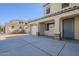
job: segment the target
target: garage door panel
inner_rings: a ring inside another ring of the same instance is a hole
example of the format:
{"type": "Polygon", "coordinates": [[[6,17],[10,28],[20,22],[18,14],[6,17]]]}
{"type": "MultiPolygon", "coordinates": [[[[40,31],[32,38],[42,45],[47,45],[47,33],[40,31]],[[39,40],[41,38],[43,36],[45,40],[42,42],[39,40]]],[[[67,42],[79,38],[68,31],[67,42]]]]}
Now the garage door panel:
{"type": "Polygon", "coordinates": [[[36,35],[38,30],[37,26],[33,25],[32,28],[32,35],[36,35]]]}
{"type": "Polygon", "coordinates": [[[63,37],[66,38],[72,38],[73,40],[73,33],[74,35],[73,28],[73,19],[67,19],[62,22],[64,22],[63,27],[63,37]]]}

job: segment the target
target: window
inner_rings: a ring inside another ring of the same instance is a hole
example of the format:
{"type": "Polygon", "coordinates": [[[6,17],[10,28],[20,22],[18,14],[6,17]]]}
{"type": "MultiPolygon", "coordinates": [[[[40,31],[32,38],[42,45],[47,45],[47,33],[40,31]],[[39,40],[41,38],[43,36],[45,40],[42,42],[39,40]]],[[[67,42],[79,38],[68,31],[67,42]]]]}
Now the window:
{"type": "Polygon", "coordinates": [[[27,23],[24,24],[27,25],[27,23]]]}
{"type": "Polygon", "coordinates": [[[15,26],[11,26],[12,30],[14,27],[15,26]]]}
{"type": "Polygon", "coordinates": [[[21,27],[20,25],[19,29],[23,28],[21,27]]]}
{"type": "Polygon", "coordinates": [[[25,22],[19,22],[19,24],[23,24],[25,22]]]}
{"type": "Polygon", "coordinates": [[[46,10],[46,14],[49,14],[50,12],[50,8],[47,8],[46,10]]]}
{"type": "Polygon", "coordinates": [[[21,22],[18,23],[21,24],[21,22]]]}
{"type": "Polygon", "coordinates": [[[50,29],[54,28],[55,24],[54,26],[54,23],[50,23],[46,24],[45,28],[46,26],[46,30],[50,30],[50,29]]]}
{"type": "Polygon", "coordinates": [[[69,3],[62,3],[62,8],[68,7],[69,5],[69,3]]]}

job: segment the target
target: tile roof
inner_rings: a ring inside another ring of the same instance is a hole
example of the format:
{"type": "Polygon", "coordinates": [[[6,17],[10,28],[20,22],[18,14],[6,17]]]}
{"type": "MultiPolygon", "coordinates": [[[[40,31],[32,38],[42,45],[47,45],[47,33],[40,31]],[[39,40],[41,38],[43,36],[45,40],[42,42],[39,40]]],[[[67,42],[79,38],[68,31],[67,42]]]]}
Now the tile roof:
{"type": "Polygon", "coordinates": [[[45,16],[42,17],[37,19],[35,19],[31,22],[36,21],[46,18],[53,16],[54,16],[67,12],[74,10],[79,9],[79,6],[72,6],[74,7],[70,7],[66,9],[62,10],[52,14],[45,16]]]}

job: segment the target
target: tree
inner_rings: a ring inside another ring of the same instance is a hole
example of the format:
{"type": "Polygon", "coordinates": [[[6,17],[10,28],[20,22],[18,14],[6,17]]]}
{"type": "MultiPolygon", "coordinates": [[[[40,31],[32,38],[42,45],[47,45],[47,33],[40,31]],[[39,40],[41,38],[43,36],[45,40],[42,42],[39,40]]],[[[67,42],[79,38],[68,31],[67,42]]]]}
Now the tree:
{"type": "Polygon", "coordinates": [[[4,27],[4,25],[0,25],[0,33],[3,32],[4,32],[5,25],[4,27]]]}
{"type": "Polygon", "coordinates": [[[12,31],[11,34],[25,34],[25,32],[23,28],[21,26],[20,28],[12,31]]]}

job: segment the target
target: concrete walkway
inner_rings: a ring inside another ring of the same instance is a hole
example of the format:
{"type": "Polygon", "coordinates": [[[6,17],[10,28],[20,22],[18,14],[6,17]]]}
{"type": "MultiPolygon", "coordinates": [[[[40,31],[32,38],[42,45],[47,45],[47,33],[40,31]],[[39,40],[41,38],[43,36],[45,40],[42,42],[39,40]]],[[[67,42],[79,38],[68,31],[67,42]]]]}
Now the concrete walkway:
{"type": "Polygon", "coordinates": [[[65,40],[61,41],[53,39],[53,38],[41,36],[36,36],[26,35],[22,35],[20,36],[16,36],[10,37],[5,40],[1,40],[0,43],[0,55],[3,56],[79,56],[79,41],[65,40]]]}

